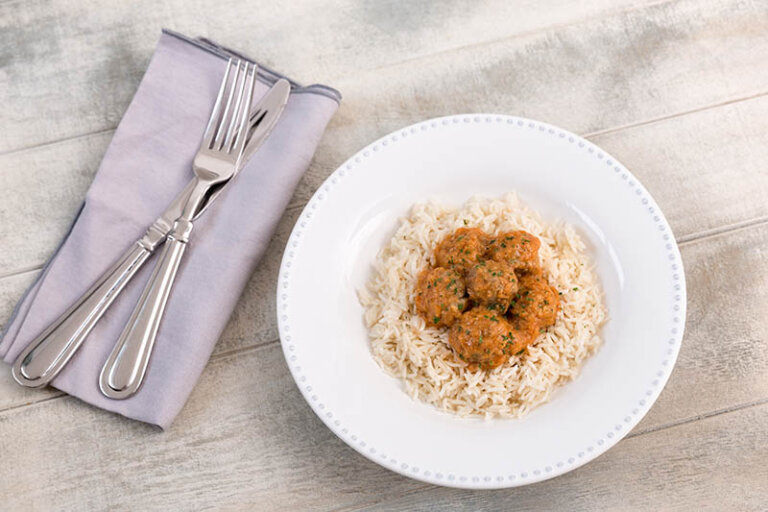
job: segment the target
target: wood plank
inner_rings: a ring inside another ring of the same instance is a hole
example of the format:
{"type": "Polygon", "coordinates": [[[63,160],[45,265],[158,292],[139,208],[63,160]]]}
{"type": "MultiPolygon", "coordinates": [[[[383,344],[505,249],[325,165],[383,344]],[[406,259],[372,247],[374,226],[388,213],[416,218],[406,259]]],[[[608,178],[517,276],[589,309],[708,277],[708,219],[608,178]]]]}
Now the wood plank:
{"type": "Polygon", "coordinates": [[[758,219],[768,219],[768,203],[762,199],[768,196],[768,174],[763,163],[768,161],[768,95],[760,97],[624,130],[594,136],[589,138],[610,153],[617,156],[643,183],[662,207],[678,239],[687,240],[705,232],[758,219]]]}
{"type": "Polygon", "coordinates": [[[757,320],[768,317],[768,230],[768,223],[757,227],[735,231],[685,244],[682,249],[687,282],[688,296],[686,332],[679,358],[672,375],[659,400],[635,430],[640,431],[707,412],[727,408],[732,405],[768,398],[768,326],[757,320]]]}
{"type": "Polygon", "coordinates": [[[610,510],[726,510],[753,511],[764,510],[768,500],[768,466],[764,463],[768,457],[768,404],[705,419],[622,441],[608,452],[585,466],[555,479],[517,489],[490,491],[471,491],[434,487],[358,509],[348,508],[344,510],[375,511],[469,511],[610,510]]]}
{"type": "Polygon", "coordinates": [[[0,124],[11,126],[0,142],[0,152],[115,127],[132,97],[163,26],[195,36],[201,33],[253,56],[303,82],[327,82],[331,85],[344,76],[414,58],[576,22],[658,2],[654,0],[597,0],[578,6],[567,0],[509,2],[496,0],[440,6],[422,2],[293,1],[288,6],[280,2],[197,1],[192,5],[183,0],[143,0],[129,4],[88,0],[27,1],[21,0],[0,3],[0,105],[0,124]]]}

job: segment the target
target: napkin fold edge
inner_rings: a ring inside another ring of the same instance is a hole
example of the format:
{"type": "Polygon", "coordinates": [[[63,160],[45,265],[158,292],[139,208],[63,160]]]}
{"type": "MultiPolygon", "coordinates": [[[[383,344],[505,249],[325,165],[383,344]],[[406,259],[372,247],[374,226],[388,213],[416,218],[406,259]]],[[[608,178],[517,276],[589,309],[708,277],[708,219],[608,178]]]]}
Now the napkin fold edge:
{"type": "Polygon", "coordinates": [[[322,84],[312,84],[307,86],[303,86],[295,81],[263,65],[251,57],[215,42],[205,37],[201,37],[191,38],[185,35],[163,27],[162,33],[189,43],[209,52],[224,58],[237,57],[258,65],[257,79],[268,85],[272,85],[278,80],[282,78],[290,82],[292,94],[303,93],[318,94],[327,97],[333,100],[338,104],[342,98],[341,94],[338,90],[322,84]]]}

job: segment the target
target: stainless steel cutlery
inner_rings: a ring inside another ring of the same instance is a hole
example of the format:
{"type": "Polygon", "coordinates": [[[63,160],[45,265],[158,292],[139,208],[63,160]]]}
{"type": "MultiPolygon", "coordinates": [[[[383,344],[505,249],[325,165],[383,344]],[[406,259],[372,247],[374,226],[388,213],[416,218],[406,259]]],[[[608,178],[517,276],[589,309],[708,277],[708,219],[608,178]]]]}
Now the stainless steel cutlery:
{"type": "Polygon", "coordinates": [[[54,378],[70,360],[107,309],[143,264],[161,244],[166,243],[161,256],[127,324],[102,370],[99,385],[105,396],[117,399],[127,398],[136,392],[142,383],[165,308],[195,220],[199,217],[232,179],[268,136],[281,114],[290,93],[290,84],[285,80],[278,80],[252,111],[251,106],[257,69],[254,64],[230,59],[200,147],[193,164],[194,176],[161,215],[112,267],[107,270],[76,302],[24,349],[12,367],[13,378],[24,387],[42,387],[54,378]]]}

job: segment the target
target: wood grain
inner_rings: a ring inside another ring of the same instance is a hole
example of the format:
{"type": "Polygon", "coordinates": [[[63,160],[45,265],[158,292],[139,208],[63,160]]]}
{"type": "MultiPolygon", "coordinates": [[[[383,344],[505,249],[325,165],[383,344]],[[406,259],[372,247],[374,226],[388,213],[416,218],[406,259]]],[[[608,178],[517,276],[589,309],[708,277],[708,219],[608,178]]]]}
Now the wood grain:
{"type": "Polygon", "coordinates": [[[456,0],[442,6],[424,0],[407,2],[336,0],[326,1],[302,0],[289,2],[214,0],[180,0],[117,2],[98,0],[76,0],[35,1],[19,0],[0,3],[0,105],[0,124],[13,123],[14,130],[6,132],[0,143],[0,152],[114,128],[131,99],[162,28],[167,27],[193,36],[204,35],[259,58],[263,64],[276,68],[302,82],[335,82],[341,77],[416,58],[568,24],[658,2],[654,0],[595,0],[576,8],[568,0],[522,1],[487,0],[481,3],[470,0],[456,0]]]}
{"type": "Polygon", "coordinates": [[[613,155],[620,155],[620,160],[646,185],[662,208],[679,241],[686,241],[718,230],[768,219],[768,203],[761,199],[768,196],[768,176],[763,165],[768,159],[768,96],[761,96],[752,99],[696,112],[686,115],[635,127],[628,131],[620,130],[590,137],[592,141],[613,155]]]}
{"type": "Polygon", "coordinates": [[[765,250],[768,245],[768,223],[755,227],[738,230],[684,244],[682,250],[689,296],[685,337],[673,374],[656,404],[635,430],[644,431],[685,419],[690,419],[709,411],[723,410],[735,405],[768,399],[768,326],[757,320],[768,316],[768,254],[765,250]]]}
{"type": "Polygon", "coordinates": [[[768,501],[768,467],[764,464],[768,455],[768,446],[764,441],[768,433],[768,404],[689,423],[624,441],[588,465],[555,479],[522,488],[487,492],[430,487],[403,497],[385,501],[359,509],[349,508],[345,510],[373,511],[508,511],[566,510],[571,511],[606,510],[616,511],[633,510],[689,511],[762,510],[768,501]]]}

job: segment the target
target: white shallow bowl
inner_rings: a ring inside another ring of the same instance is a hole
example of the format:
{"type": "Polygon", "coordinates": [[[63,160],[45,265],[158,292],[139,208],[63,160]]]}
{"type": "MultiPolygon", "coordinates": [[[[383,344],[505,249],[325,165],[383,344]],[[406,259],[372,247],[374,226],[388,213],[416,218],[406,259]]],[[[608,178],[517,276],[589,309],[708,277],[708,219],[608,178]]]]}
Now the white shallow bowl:
{"type": "Polygon", "coordinates": [[[686,299],[682,262],[671,229],[652,197],[627,169],[597,146],[565,130],[537,121],[501,115],[473,114],[428,120],[387,135],[357,153],[335,171],[309,201],[290,236],[280,270],[277,294],[279,329],[285,356],[295,381],[313,410],[337,436],[369,459],[403,475],[434,484],[466,488],[498,488],[524,485],[558,476],[588,462],[613,446],[641,420],[659,395],[675,364],[683,333],[686,299]],[[522,419],[493,419],[461,418],[409,398],[399,381],[387,375],[373,360],[356,291],[365,285],[376,256],[414,203],[434,199],[457,207],[473,195],[499,197],[512,190],[549,220],[563,219],[575,226],[587,241],[603,287],[609,319],[602,330],[603,346],[585,363],[580,376],[556,391],[551,400],[522,419]]]}

